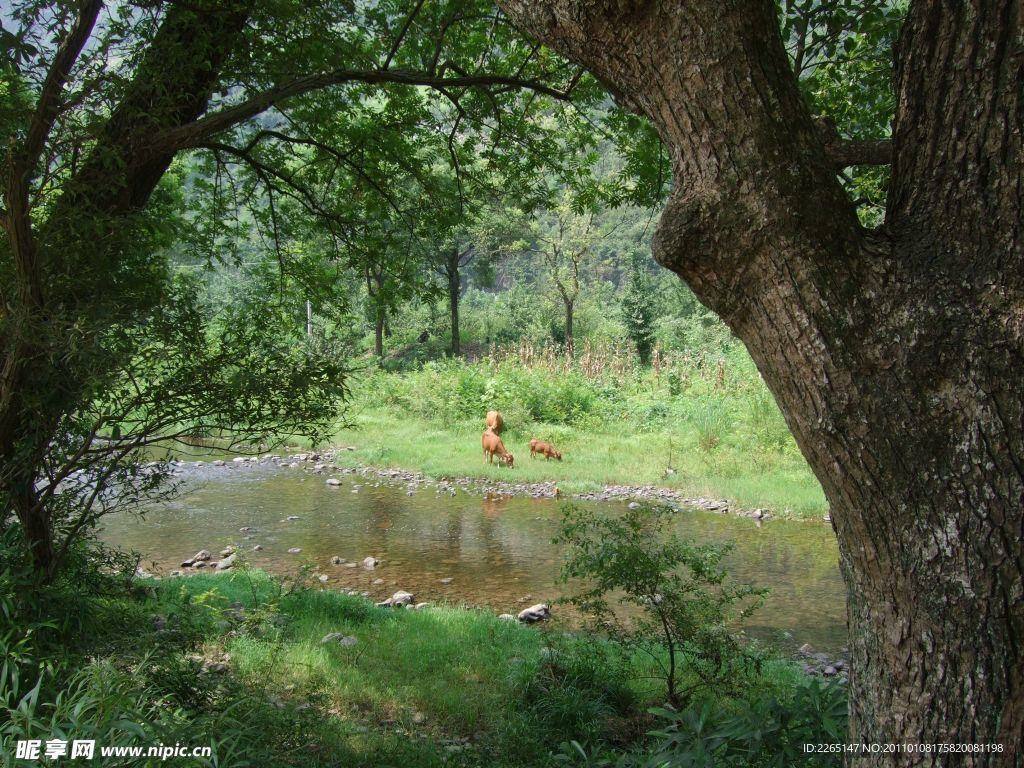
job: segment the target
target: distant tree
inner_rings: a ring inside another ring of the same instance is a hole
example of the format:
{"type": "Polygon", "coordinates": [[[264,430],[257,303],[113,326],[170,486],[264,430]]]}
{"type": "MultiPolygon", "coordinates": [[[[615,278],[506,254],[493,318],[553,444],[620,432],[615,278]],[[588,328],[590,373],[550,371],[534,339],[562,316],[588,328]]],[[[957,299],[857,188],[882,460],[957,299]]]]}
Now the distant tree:
{"type": "Polygon", "coordinates": [[[654,345],[655,331],[655,315],[656,307],[654,293],[654,282],[642,261],[641,254],[635,251],[630,258],[628,274],[621,301],[623,318],[629,338],[633,341],[643,365],[649,363],[654,345]]]}

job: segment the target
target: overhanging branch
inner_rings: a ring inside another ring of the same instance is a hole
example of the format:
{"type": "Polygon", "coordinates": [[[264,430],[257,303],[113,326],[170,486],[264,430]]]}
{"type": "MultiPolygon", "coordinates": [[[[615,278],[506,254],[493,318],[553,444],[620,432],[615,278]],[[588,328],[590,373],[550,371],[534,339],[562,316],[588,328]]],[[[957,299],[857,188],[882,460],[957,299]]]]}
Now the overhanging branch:
{"type": "Polygon", "coordinates": [[[150,139],[149,145],[154,154],[170,153],[202,144],[205,139],[259,114],[289,98],[333,86],[357,82],[367,84],[395,84],[445,89],[502,87],[532,90],[559,100],[569,100],[570,94],[532,79],[492,75],[475,75],[454,77],[434,76],[419,72],[374,70],[370,71],[337,70],[330,72],[304,77],[257,95],[241,103],[181,126],[160,132],[150,139]]]}

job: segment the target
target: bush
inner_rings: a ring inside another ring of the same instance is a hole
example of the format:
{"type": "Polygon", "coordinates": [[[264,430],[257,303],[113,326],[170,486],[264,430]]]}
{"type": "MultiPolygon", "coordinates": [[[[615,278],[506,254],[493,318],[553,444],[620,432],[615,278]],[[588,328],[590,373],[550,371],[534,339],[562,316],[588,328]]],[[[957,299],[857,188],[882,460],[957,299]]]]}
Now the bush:
{"type": "Polygon", "coordinates": [[[817,679],[807,679],[788,700],[771,696],[728,706],[707,699],[681,711],[663,708],[651,710],[665,722],[662,727],[649,733],[654,742],[653,748],[634,764],[651,767],[686,765],[696,768],[758,766],[784,768],[800,766],[842,766],[842,753],[805,754],[803,744],[844,743],[847,735],[847,687],[837,682],[823,687],[817,679]]]}
{"type": "Polygon", "coordinates": [[[615,518],[599,516],[597,512],[566,505],[558,543],[568,545],[567,560],[562,571],[562,581],[581,580],[590,586],[567,600],[597,622],[597,626],[628,647],[662,652],[653,656],[660,662],[669,703],[676,706],[684,704],[697,692],[715,690],[720,694],[735,693],[741,688],[749,669],[759,670],[760,658],[753,649],[740,646],[727,627],[733,620],[750,615],[763,600],[766,590],[730,583],[720,562],[729,547],[699,545],[678,539],[666,531],[672,510],[640,506],[615,518]],[[639,615],[625,616],[619,606],[632,606],[640,611],[639,615]]]}

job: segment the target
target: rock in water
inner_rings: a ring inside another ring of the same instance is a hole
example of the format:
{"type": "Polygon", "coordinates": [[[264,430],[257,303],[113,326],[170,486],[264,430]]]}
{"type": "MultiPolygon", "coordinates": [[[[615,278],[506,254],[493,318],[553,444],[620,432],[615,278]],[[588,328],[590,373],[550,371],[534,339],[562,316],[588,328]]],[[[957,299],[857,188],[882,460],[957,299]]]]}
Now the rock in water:
{"type": "Polygon", "coordinates": [[[201,562],[205,563],[211,559],[211,554],[205,550],[201,550],[187,560],[181,562],[181,567],[191,567],[201,562]]]}
{"type": "Polygon", "coordinates": [[[334,478],[328,478],[326,481],[326,485],[332,487],[337,487],[341,485],[341,480],[334,478]]]}
{"type": "Polygon", "coordinates": [[[548,604],[536,604],[525,609],[518,614],[518,621],[526,623],[534,623],[548,619],[550,616],[550,610],[548,604]]]}
{"type": "Polygon", "coordinates": [[[297,554],[301,552],[301,548],[297,547],[293,547],[288,549],[288,553],[291,554],[297,554]]]}
{"type": "Polygon", "coordinates": [[[233,566],[237,559],[237,555],[233,553],[218,562],[216,566],[216,571],[225,570],[233,566]]]}
{"type": "Polygon", "coordinates": [[[339,556],[335,556],[331,558],[331,563],[335,565],[339,565],[344,564],[345,560],[339,556]]]}
{"type": "Polygon", "coordinates": [[[367,569],[373,569],[379,564],[379,560],[372,556],[367,556],[363,561],[363,567],[367,569]]]}

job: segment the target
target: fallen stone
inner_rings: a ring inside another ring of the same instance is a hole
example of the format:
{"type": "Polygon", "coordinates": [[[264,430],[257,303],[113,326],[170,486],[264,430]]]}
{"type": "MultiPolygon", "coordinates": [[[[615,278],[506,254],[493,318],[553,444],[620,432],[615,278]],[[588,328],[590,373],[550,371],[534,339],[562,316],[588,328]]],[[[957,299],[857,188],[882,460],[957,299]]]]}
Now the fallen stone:
{"type": "Polygon", "coordinates": [[[324,636],[321,641],[321,644],[336,643],[345,647],[351,647],[357,644],[358,642],[357,638],[345,635],[339,632],[333,632],[324,636]]]}
{"type": "Polygon", "coordinates": [[[201,567],[197,565],[200,562],[205,562],[210,560],[212,556],[207,550],[201,550],[187,560],[181,562],[181,567],[201,567]]]}
{"type": "Polygon", "coordinates": [[[415,604],[415,598],[413,594],[400,590],[392,595],[392,597],[378,603],[377,606],[384,607],[386,606],[395,607],[407,606],[415,604]]]}
{"type": "Polygon", "coordinates": [[[237,559],[237,555],[233,553],[223,559],[219,561],[216,565],[216,570],[220,571],[225,570],[232,567],[235,563],[237,559]]]}
{"type": "Polygon", "coordinates": [[[517,617],[520,622],[529,623],[534,623],[548,619],[550,616],[550,610],[547,604],[536,604],[527,608],[520,612],[517,617]]]}

